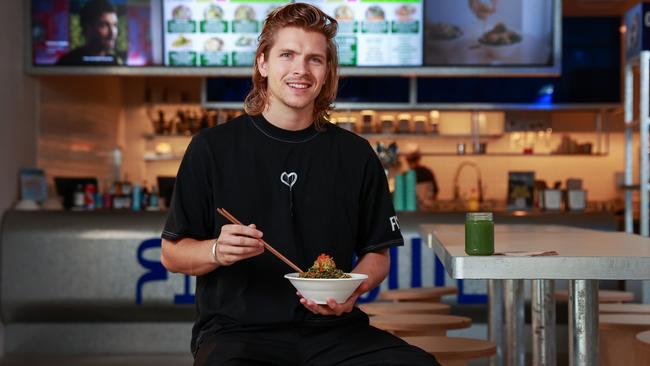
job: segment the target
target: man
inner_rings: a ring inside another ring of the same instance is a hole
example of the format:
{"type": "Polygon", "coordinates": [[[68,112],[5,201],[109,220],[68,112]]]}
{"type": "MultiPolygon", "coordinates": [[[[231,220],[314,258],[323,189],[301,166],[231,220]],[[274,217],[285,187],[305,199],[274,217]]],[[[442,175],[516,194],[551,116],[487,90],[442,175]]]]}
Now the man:
{"type": "Polygon", "coordinates": [[[118,20],[116,8],[109,0],[90,0],[82,6],[80,13],[80,22],[85,41],[84,45],[76,48],[59,58],[56,65],[122,65],[122,59],[115,52],[116,43],[118,35],[118,20]]]}
{"type": "Polygon", "coordinates": [[[413,169],[416,174],[416,189],[417,207],[419,211],[429,211],[433,209],[434,203],[438,195],[439,189],[435,175],[432,170],[421,164],[422,155],[418,146],[412,146],[407,152],[405,156],[409,169],[413,169]]]}
{"type": "Polygon", "coordinates": [[[193,329],[192,346],[196,365],[438,365],[433,357],[389,334],[368,325],[368,317],[354,305],[360,294],[380,284],[389,270],[388,247],[403,244],[382,167],[371,146],[362,138],[336,127],[325,120],[335,98],[338,79],[336,46],[333,41],[337,27],[336,21],[311,5],[296,3],[275,10],[268,15],[261,34],[254,64],[253,87],[245,102],[246,114],[227,123],[200,132],[190,143],[179,170],[169,215],[162,236],[162,262],[168,270],[197,276],[197,318],[193,329]],[[299,296],[283,275],[294,271],[270,253],[266,253],[260,241],[262,237],[301,268],[307,269],[321,252],[332,255],[342,270],[367,274],[368,278],[345,303],[339,304],[330,299],[327,305],[318,305],[299,296]],[[215,211],[222,206],[246,225],[232,225],[215,211]],[[355,253],[359,258],[353,270],[353,261],[355,253]]]}

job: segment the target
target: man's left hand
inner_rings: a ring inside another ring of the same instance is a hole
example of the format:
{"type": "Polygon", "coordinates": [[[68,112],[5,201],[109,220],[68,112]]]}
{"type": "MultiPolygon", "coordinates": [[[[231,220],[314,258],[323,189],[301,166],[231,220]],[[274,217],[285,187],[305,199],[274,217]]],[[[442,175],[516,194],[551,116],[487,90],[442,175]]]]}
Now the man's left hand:
{"type": "Polygon", "coordinates": [[[300,303],[314,314],[327,315],[331,316],[332,315],[339,316],[344,313],[348,313],[352,311],[359,296],[368,291],[369,287],[367,281],[364,281],[344,303],[340,304],[330,298],[327,299],[327,305],[320,305],[311,300],[305,299],[298,291],[296,295],[300,296],[300,303]]]}

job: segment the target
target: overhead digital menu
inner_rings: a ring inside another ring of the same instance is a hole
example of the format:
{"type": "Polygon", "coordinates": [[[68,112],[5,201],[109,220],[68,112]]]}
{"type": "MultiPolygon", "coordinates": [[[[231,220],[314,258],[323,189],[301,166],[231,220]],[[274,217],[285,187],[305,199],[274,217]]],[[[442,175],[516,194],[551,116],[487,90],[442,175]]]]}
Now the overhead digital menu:
{"type": "Polygon", "coordinates": [[[200,0],[165,0],[163,9],[164,17],[164,24],[165,64],[172,66],[248,66],[252,65],[257,44],[257,39],[266,15],[275,8],[286,4],[291,1],[245,0],[222,0],[218,1],[200,0]]]}
{"type": "Polygon", "coordinates": [[[338,21],[339,27],[336,39],[339,52],[339,65],[344,66],[422,66],[423,22],[423,0],[388,0],[378,1],[356,0],[308,0],[307,2],[317,6],[338,21]]]}

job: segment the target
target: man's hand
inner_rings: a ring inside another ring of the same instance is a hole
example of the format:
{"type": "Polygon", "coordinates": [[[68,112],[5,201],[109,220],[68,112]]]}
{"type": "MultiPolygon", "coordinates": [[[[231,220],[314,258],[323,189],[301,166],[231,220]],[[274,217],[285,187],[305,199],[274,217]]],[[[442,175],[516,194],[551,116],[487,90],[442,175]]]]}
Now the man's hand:
{"type": "Polygon", "coordinates": [[[220,234],[216,241],[216,245],[215,260],[219,266],[228,266],[239,261],[264,253],[264,244],[259,240],[263,234],[261,231],[257,230],[255,224],[247,225],[249,226],[229,224],[222,226],[220,234]]]}
{"type": "Polygon", "coordinates": [[[314,314],[327,315],[334,315],[339,316],[344,313],[348,313],[352,311],[359,296],[366,292],[370,289],[367,280],[362,282],[352,295],[347,299],[345,303],[339,304],[334,300],[330,298],[327,299],[327,305],[319,305],[312,301],[305,298],[297,291],[297,295],[300,296],[300,303],[314,314]]]}

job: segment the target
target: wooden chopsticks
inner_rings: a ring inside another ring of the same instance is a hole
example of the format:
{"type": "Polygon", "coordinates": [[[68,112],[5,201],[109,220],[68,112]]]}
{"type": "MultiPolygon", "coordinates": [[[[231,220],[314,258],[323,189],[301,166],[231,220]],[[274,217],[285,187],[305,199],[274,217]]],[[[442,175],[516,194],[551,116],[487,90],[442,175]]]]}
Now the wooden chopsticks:
{"type": "MultiPolygon", "coordinates": [[[[258,239],[263,243],[264,247],[277,257],[299,273],[301,274],[305,273],[300,268],[280,253],[269,244],[262,239],[258,239]]],[[[243,225],[242,223],[226,210],[222,208],[217,208],[217,211],[228,220],[232,223],[239,225],[243,225]]]]}

